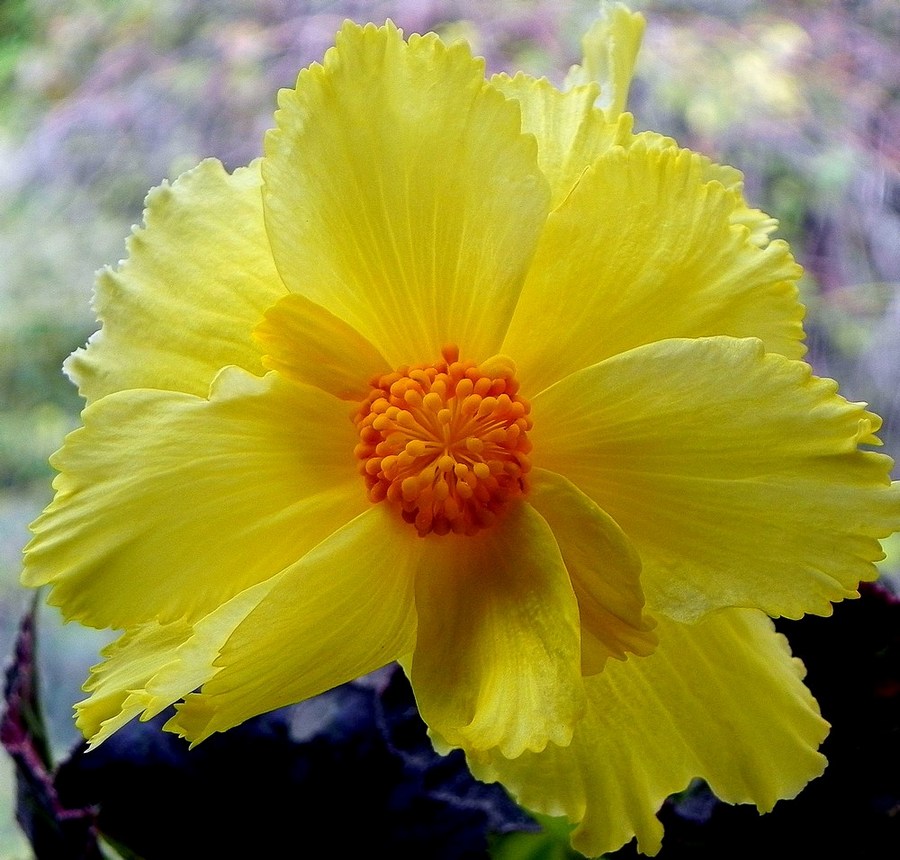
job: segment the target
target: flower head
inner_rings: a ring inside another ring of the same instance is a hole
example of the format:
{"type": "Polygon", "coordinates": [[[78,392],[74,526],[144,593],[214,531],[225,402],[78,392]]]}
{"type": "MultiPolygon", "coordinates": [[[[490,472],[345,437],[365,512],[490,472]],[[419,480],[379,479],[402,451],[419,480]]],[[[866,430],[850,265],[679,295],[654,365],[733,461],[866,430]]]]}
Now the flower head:
{"type": "Polygon", "coordinates": [[[656,852],[663,832],[655,813],[665,797],[699,775],[724,799],[768,809],[821,772],[826,725],[770,615],[824,614],[875,575],[881,538],[900,527],[900,495],[889,479],[890,459],[858,447],[877,443],[878,416],[841,398],[804,363],[797,266],[784,242],[768,239],[775,223],[743,200],[740,175],[653,133],[635,134],[624,104],[644,19],[615,6],[597,23],[566,91],[522,74],[489,78],[465,44],[347,23],[321,64],[301,72],[295,89],[283,91],[262,159],[230,175],[212,160],[149,195],[145,226],[131,237],[127,262],[101,275],[95,300],[103,328],[66,366],[87,401],[83,423],[55,457],[57,497],[35,524],[23,581],[52,587],[50,598],[71,620],[124,630],[91,675],[77,723],[96,745],[136,715],[147,719],[179,701],[167,728],[197,742],[257,714],[308,697],[398,659],[403,664],[437,748],[462,747],[476,776],[501,781],[531,808],[572,818],[576,848],[595,855],[637,837],[642,851],[656,852]]]}

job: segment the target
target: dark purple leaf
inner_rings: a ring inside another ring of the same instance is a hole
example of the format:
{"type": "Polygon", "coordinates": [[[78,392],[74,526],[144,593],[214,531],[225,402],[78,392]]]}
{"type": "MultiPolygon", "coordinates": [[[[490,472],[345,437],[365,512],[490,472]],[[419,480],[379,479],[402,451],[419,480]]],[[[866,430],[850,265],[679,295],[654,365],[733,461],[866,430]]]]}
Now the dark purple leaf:
{"type": "Polygon", "coordinates": [[[103,860],[97,842],[94,810],[87,806],[69,807],[61,803],[55,787],[52,765],[39,701],[35,653],[35,605],[22,619],[12,663],[6,673],[5,698],[6,707],[0,725],[0,740],[15,763],[17,794],[17,820],[31,843],[37,858],[65,858],[69,860],[103,860]]]}
{"type": "Polygon", "coordinates": [[[376,845],[386,857],[446,860],[487,857],[487,834],[535,828],[499,787],[480,784],[470,776],[460,753],[444,758],[432,751],[408,684],[400,669],[390,668],[291,707],[263,715],[189,750],[186,742],[160,729],[169,712],[147,723],[131,722],[92,753],[79,749],[59,769],[56,784],[62,797],[71,805],[96,805],[100,832],[146,859],[203,856],[282,856],[286,846],[302,857],[316,844],[327,844],[329,855],[368,856],[376,845]]]}

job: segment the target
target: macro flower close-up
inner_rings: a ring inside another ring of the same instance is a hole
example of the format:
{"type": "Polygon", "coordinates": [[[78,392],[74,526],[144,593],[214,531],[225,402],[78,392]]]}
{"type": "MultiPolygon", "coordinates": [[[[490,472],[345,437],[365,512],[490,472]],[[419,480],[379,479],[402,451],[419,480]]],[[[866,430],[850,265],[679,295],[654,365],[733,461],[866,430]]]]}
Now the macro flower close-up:
{"type": "Polygon", "coordinates": [[[744,201],[742,175],[653,132],[637,132],[625,106],[644,19],[618,4],[605,7],[563,89],[524,74],[488,76],[465,42],[347,22],[322,62],[301,71],[295,89],[282,90],[262,158],[230,174],[212,158],[151,193],[124,262],[99,274],[94,303],[102,328],[65,365],[86,403],[82,423],[54,457],[56,498],[33,525],[23,582],[43,587],[68,620],[121,631],[87,681],[77,725],[95,746],[134,718],[149,719],[177,703],[165,728],[194,742],[399,661],[438,752],[461,748],[475,777],[503,784],[525,808],[571,820],[573,847],[594,857],[636,839],[644,854],[660,850],[662,801],[701,777],[722,800],[770,810],[823,772],[827,726],[773,617],[823,615],[877,576],[881,540],[900,528],[900,487],[890,481],[891,458],[873,451],[881,420],[806,364],[798,266],[770,217],[744,201]]]}

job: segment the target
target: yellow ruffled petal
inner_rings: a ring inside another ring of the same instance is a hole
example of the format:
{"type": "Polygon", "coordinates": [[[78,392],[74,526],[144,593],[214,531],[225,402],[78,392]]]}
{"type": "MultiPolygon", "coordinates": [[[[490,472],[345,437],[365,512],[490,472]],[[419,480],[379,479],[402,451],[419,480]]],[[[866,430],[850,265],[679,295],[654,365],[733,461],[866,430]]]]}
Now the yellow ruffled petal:
{"type": "MultiPolygon", "coordinates": [[[[749,239],[752,243],[762,247],[768,244],[770,235],[778,226],[777,220],[758,209],[749,207],[743,197],[744,176],[741,171],[728,165],[717,164],[703,154],[696,154],[700,161],[705,181],[716,181],[737,195],[738,202],[730,217],[730,222],[735,225],[744,225],[750,232],[749,239]]],[[[628,144],[638,149],[678,149],[678,143],[673,139],[654,132],[642,132],[633,137],[628,144]]]]}
{"type": "Polygon", "coordinates": [[[296,90],[281,91],[276,129],[267,136],[264,164],[266,222],[277,266],[286,284],[349,323],[374,344],[392,367],[429,358],[446,342],[456,342],[464,355],[486,357],[496,353],[514,307],[547,212],[549,189],[538,168],[535,140],[520,131],[520,111],[485,82],[483,62],[472,58],[465,44],[444,45],[433,35],[410,37],[408,45],[394,26],[361,28],[348,22],[338,35],[337,46],[326,54],[324,65],[301,71],[296,90]]]}
{"type": "Polygon", "coordinates": [[[577,824],[572,845],[590,857],[616,849],[636,835],[640,852],[654,855],[660,848],[663,828],[655,814],[667,796],[684,789],[695,776],[706,779],[717,796],[729,803],[755,803],[761,811],[769,811],[778,799],[794,797],[812,779],[821,774],[827,762],[817,751],[829,728],[803,682],[803,664],[792,658],[785,638],[775,633],[770,620],[755,610],[728,610],[710,616],[693,626],[661,619],[658,630],[660,645],[651,656],[608,665],[604,672],[585,680],[589,706],[568,748],[550,746],[540,754],[527,753],[512,762],[495,752],[470,754],[470,766],[479,779],[503,782],[525,806],[554,815],[564,814],[577,824]]]}
{"type": "Polygon", "coordinates": [[[567,476],[619,524],[644,562],[641,580],[649,609],[691,621],[720,606],[758,607],[771,615],[831,614],[830,602],[856,596],[857,581],[876,579],[875,561],[883,557],[878,540],[900,527],[900,485],[889,485],[890,457],[857,449],[859,443],[871,440],[881,419],[837,395],[834,381],[812,377],[808,364],[765,353],[761,343],[752,339],[712,338],[666,341],[641,347],[571,375],[533,399],[533,463],[567,476]]]}
{"type": "Polygon", "coordinates": [[[545,79],[535,79],[520,72],[512,78],[503,74],[492,77],[491,84],[508,98],[518,101],[522,114],[522,130],[535,136],[538,146],[538,163],[551,187],[551,209],[555,209],[569,194],[585,170],[599,155],[615,145],[627,145],[631,138],[632,116],[624,113],[612,122],[594,105],[598,92],[596,84],[579,86],[564,92],[558,90],[545,79]]]}
{"type": "Polygon", "coordinates": [[[216,731],[223,731],[255,715],[313,696],[389,663],[412,649],[416,626],[413,587],[424,544],[408,526],[383,507],[372,507],[307,553],[299,562],[286,571],[227,639],[215,663],[218,670],[197,694],[190,695],[166,727],[197,743],[216,731]]]}
{"type": "Polygon", "coordinates": [[[168,626],[152,622],[125,632],[119,639],[106,646],[100,654],[105,660],[91,668],[91,675],[82,688],[91,696],[76,705],[76,726],[96,746],[144,710],[148,704],[144,688],[150,678],[173,658],[174,651],[191,635],[191,625],[179,619],[168,626]]]}
{"type": "Polygon", "coordinates": [[[144,227],[135,231],[128,243],[129,257],[118,270],[107,269],[98,276],[94,307],[103,326],[84,350],[79,350],[67,361],[67,370],[89,403],[112,392],[133,388],[157,388],[206,396],[217,372],[226,365],[237,365],[262,375],[261,352],[250,336],[265,309],[287,292],[275,269],[263,223],[259,162],[228,175],[218,161],[207,160],[172,183],[155,189],[148,195],[144,227]]]}
{"type": "Polygon", "coordinates": [[[631,12],[623,3],[601,4],[600,15],[582,39],[583,58],[581,66],[573,66],[566,79],[566,86],[570,87],[595,82],[600,83],[600,95],[597,104],[614,121],[625,109],[636,60],[646,24],[643,14],[631,12]]]}
{"type": "Polygon", "coordinates": [[[266,353],[262,364],[298,382],[314,385],[342,399],[361,401],[371,392],[370,379],[391,370],[386,361],[371,343],[345,322],[303,296],[293,293],[283,298],[267,311],[254,335],[266,353]]]}
{"type": "Polygon", "coordinates": [[[640,583],[641,562],[635,551],[617,524],[565,478],[537,468],[530,473],[531,489],[528,500],[548,523],[558,544],[579,604],[582,641],[582,672],[586,675],[601,671],[608,658],[624,659],[628,652],[644,655],[651,653],[656,643],[652,620],[643,616],[644,598],[640,583]]]}
{"type": "Polygon", "coordinates": [[[352,452],[357,439],[347,404],[314,388],[287,382],[274,373],[260,379],[234,367],[221,373],[208,400],[181,393],[140,390],[110,394],[84,410],[85,427],[72,434],[55,457],[57,497],[33,526],[35,536],[26,550],[25,585],[53,584],[49,600],[67,616],[98,627],[130,627],[155,618],[162,623],[182,618],[193,622],[250,585],[273,576],[370,505],[355,469],[352,452]]]}
{"type": "Polygon", "coordinates": [[[706,180],[704,159],[688,151],[635,145],[627,149],[614,148],[596,160],[561,207],[551,214],[502,350],[516,361],[525,394],[532,394],[575,371],[642,344],[669,338],[720,335],[762,338],[768,350],[792,357],[803,356],[802,309],[795,284],[800,272],[785,243],[776,240],[763,249],[750,240],[747,229],[730,222],[739,198],[718,182],[706,180]]]}
{"type": "Polygon", "coordinates": [[[549,526],[530,504],[522,503],[511,508],[500,523],[478,536],[426,540],[422,569],[415,583],[419,630],[410,675],[420,712],[439,746],[463,746],[470,749],[499,748],[507,757],[519,756],[525,749],[540,750],[548,743],[568,744],[574,724],[584,709],[581,675],[578,605],[560,552],[549,526]]]}
{"type": "Polygon", "coordinates": [[[88,699],[76,704],[76,724],[94,748],[136,716],[148,720],[204,683],[218,671],[213,664],[220,648],[236,626],[273,586],[279,580],[278,576],[243,591],[192,626],[182,619],[163,625],[154,621],[128,631],[103,651],[104,661],[93,668],[84,690],[91,693],[88,699]]]}

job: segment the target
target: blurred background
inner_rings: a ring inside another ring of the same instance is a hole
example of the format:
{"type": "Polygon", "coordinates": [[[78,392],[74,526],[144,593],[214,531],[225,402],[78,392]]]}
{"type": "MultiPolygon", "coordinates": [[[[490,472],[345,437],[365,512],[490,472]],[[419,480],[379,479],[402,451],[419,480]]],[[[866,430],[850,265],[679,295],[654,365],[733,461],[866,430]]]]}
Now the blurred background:
{"type": "MultiPolygon", "coordinates": [[[[292,86],[299,69],[322,56],[343,19],[380,21],[389,16],[406,32],[435,30],[448,38],[466,38],[486,60],[489,72],[523,70],[561,83],[569,66],[580,59],[579,39],[597,11],[595,0],[400,0],[364,3],[285,0],[0,0],[0,655],[9,655],[17,622],[30,597],[18,587],[19,559],[29,523],[51,498],[48,456],[78,422],[79,398],[60,370],[63,359],[95,330],[90,298],[95,269],[122,258],[129,228],[140,221],[145,192],[211,155],[232,169],[259,155],[279,87],[292,86]]],[[[895,459],[900,452],[900,4],[893,0],[777,0],[632,0],[649,19],[630,104],[638,128],[660,131],[745,173],[747,200],[776,217],[806,272],[802,287],[809,312],[810,358],[819,374],[837,377],[847,398],[867,400],[885,418],[884,443],[895,459]]],[[[41,667],[53,748],[59,755],[76,740],[70,707],[104,637],[62,626],[50,609],[41,614],[41,667]]],[[[0,756],[0,859],[32,856],[12,817],[12,767],[0,756]]],[[[883,569],[889,584],[900,582],[900,546],[893,540],[883,569]]]]}

